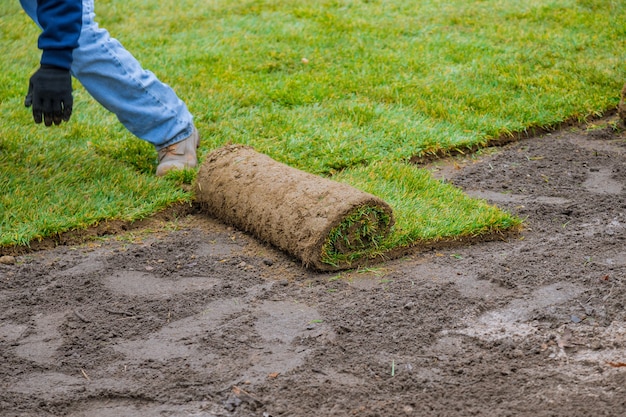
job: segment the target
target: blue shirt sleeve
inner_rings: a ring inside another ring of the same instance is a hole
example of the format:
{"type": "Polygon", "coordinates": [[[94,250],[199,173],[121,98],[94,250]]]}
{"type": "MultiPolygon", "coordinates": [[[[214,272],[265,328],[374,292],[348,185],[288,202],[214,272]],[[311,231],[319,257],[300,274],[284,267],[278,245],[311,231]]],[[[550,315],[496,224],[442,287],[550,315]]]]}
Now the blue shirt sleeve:
{"type": "Polygon", "coordinates": [[[37,0],[37,15],[39,23],[43,30],[38,40],[38,47],[43,50],[41,61],[41,65],[51,65],[63,68],[70,69],[72,62],[72,52],[78,45],[78,41],[82,27],[82,0],[37,0]]]}

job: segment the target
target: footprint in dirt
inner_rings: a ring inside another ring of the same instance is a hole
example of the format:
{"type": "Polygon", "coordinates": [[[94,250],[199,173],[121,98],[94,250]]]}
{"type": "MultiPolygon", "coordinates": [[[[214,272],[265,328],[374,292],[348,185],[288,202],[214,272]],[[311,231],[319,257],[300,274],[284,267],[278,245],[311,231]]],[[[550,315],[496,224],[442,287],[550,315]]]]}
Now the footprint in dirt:
{"type": "Polygon", "coordinates": [[[146,339],[127,341],[117,344],[114,349],[125,356],[128,360],[137,362],[182,359],[193,369],[200,372],[210,372],[221,375],[232,375],[234,379],[230,381],[221,381],[227,385],[234,385],[242,381],[257,382],[267,379],[269,375],[282,374],[303,364],[309,351],[293,344],[296,339],[323,335],[328,338],[334,338],[334,332],[321,322],[319,312],[313,308],[297,303],[282,301],[265,301],[258,305],[250,307],[237,298],[210,302],[201,313],[173,322],[154,333],[146,339]],[[254,317],[253,329],[257,336],[248,345],[247,352],[237,352],[239,360],[233,360],[231,347],[223,346],[214,350],[205,346],[204,338],[218,330],[222,333],[235,332],[240,324],[234,319],[238,316],[254,317]]]}

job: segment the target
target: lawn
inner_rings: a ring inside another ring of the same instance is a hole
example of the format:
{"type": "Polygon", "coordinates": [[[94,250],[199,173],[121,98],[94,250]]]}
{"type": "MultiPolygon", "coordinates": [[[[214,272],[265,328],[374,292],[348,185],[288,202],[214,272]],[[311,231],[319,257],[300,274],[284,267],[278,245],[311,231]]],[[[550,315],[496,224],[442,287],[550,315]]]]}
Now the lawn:
{"type": "MultiPolygon", "coordinates": [[[[626,76],[625,2],[606,0],[515,1],[511,0],[328,0],[316,2],[232,0],[97,0],[97,20],[127,47],[141,62],[177,91],[192,111],[203,139],[201,155],[228,143],[244,143],[290,166],[345,182],[384,198],[393,208],[398,221],[385,247],[391,249],[425,241],[481,235],[517,226],[520,220],[482,201],[470,198],[449,184],[408,163],[411,158],[485,146],[493,140],[534,127],[553,127],[566,120],[583,120],[615,108],[626,76]]],[[[191,201],[193,195],[182,190],[179,177],[160,179],[153,176],[156,154],[149,145],[129,135],[113,115],[106,112],[75,81],[75,112],[69,124],[49,129],[34,125],[23,101],[28,79],[36,68],[40,52],[36,48],[38,29],[20,9],[18,0],[0,4],[0,50],[6,58],[0,64],[0,246],[25,245],[32,241],[112,219],[135,221],[179,201],[191,201]]]]}

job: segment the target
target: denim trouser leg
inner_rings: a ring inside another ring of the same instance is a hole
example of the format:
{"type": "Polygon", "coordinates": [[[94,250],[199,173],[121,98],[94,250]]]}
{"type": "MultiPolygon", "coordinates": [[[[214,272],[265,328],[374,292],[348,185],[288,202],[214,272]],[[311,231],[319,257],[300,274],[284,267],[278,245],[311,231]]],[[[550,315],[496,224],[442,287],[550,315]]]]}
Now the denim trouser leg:
{"type": "MultiPolygon", "coordinates": [[[[116,40],[112,38],[106,30],[99,28],[94,19],[94,0],[83,0],[83,25],[79,40],[79,46],[73,53],[72,74],[99,103],[115,114],[123,125],[134,135],[151,143],[158,149],[180,141],[191,135],[193,128],[193,119],[185,104],[168,85],[164,84],[151,72],[143,69],[137,60],[116,40]]],[[[38,0],[20,0],[23,10],[37,23],[36,9],[38,0]]]]}

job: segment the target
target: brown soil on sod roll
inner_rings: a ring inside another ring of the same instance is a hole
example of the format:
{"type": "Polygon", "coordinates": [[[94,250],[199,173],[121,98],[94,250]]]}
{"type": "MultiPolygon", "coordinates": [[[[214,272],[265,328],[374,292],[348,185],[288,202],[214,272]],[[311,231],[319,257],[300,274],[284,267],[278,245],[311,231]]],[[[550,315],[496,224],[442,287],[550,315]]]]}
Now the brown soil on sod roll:
{"type": "Polygon", "coordinates": [[[301,260],[305,266],[321,270],[346,269],[378,255],[377,246],[390,230],[394,222],[391,207],[381,199],[347,185],[301,171],[278,162],[246,146],[230,145],[214,151],[208,155],[200,168],[195,186],[196,199],[207,213],[276,246],[301,260]]]}

